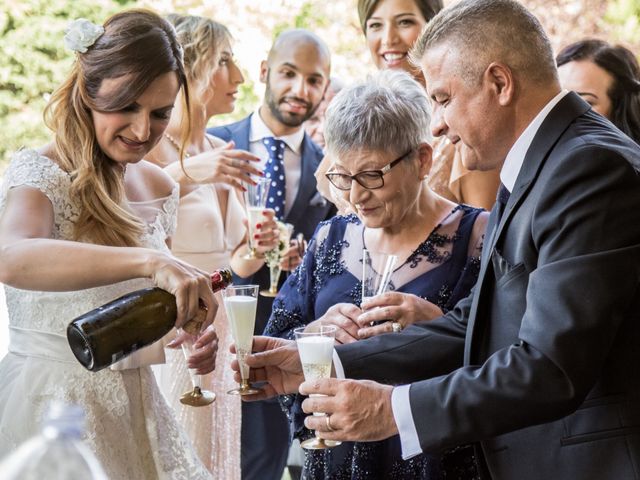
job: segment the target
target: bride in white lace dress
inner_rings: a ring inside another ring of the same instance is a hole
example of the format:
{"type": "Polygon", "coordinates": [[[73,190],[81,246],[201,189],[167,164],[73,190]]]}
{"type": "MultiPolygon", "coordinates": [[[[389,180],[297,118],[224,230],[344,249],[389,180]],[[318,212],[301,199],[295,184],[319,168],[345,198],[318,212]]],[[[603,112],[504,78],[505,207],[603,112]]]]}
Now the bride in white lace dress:
{"type": "MultiPolygon", "coordinates": [[[[162,345],[155,344],[98,373],[88,372],[75,360],[66,341],[65,330],[69,320],[127,292],[155,284],[175,295],[178,307],[177,327],[195,315],[202,300],[208,308],[207,323],[212,321],[217,307],[207,274],[170,256],[165,240],[175,230],[178,187],[160,168],[141,160],[158,141],[166,127],[175,98],[185,80],[180,51],[172,26],[152,12],[137,10],[116,14],[101,27],[86,23],[72,29],[65,39],[78,53],[69,79],[53,94],[44,118],[55,133],[55,142],[39,150],[22,150],[13,157],[0,190],[0,282],[4,283],[9,316],[10,341],[8,354],[0,361],[0,458],[38,431],[41,414],[50,400],[57,399],[82,405],[86,414],[87,445],[94,451],[110,479],[211,479],[157,388],[150,364],[164,361],[162,345]]],[[[188,360],[191,367],[204,374],[212,371],[216,347],[215,333],[209,328],[201,339],[202,349],[188,360]]]]}

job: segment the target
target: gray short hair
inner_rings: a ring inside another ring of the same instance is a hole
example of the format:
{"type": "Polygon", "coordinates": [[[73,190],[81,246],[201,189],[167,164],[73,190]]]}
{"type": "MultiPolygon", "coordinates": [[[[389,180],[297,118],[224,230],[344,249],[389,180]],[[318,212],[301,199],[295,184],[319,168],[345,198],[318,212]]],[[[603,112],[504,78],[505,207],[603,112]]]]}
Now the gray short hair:
{"type": "Polygon", "coordinates": [[[423,87],[404,71],[382,70],[370,76],[366,81],[344,88],[331,102],[326,113],[324,131],[327,149],[330,153],[339,157],[354,150],[383,151],[392,151],[396,154],[400,154],[420,144],[432,140],[429,129],[430,119],[430,105],[423,87]]]}
{"type": "Polygon", "coordinates": [[[465,60],[457,66],[457,73],[468,83],[476,84],[480,81],[482,74],[492,61],[500,62],[509,66],[515,74],[537,83],[544,83],[551,80],[557,80],[553,51],[549,39],[537,18],[522,5],[515,0],[463,0],[443,10],[429,22],[416,42],[411,53],[411,57],[414,63],[419,64],[426,51],[444,43],[464,54],[465,60]]]}

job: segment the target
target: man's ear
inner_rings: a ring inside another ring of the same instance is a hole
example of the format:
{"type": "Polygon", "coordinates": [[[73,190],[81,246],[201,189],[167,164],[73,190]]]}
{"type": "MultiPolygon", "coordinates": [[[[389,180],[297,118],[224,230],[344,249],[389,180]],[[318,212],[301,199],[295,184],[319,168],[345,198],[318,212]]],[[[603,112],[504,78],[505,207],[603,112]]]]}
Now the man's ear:
{"type": "Polygon", "coordinates": [[[268,79],[269,69],[269,68],[268,64],[266,60],[263,60],[260,65],[260,75],[259,79],[261,82],[266,84],[268,79]]]}
{"type": "Polygon", "coordinates": [[[501,63],[493,62],[485,69],[484,79],[489,85],[496,96],[500,105],[505,106],[509,105],[513,100],[515,93],[515,81],[511,68],[501,63]]]}

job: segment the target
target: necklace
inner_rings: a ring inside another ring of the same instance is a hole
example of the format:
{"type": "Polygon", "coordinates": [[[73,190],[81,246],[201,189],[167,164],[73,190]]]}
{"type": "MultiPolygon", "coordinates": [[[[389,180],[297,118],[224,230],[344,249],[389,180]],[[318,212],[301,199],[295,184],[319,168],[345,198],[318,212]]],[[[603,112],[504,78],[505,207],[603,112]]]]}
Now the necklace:
{"type": "MultiPolygon", "coordinates": [[[[165,130],[164,135],[169,141],[176,149],[179,153],[180,151],[180,146],[178,142],[167,132],[165,130]]],[[[185,158],[190,158],[190,154],[185,149],[184,154],[185,158]]]]}
{"type": "MultiPolygon", "coordinates": [[[[165,131],[163,135],[168,139],[171,144],[175,147],[178,152],[180,151],[180,146],[178,142],[167,132],[165,131]]],[[[211,148],[215,149],[215,146],[209,136],[205,134],[205,137],[209,144],[211,148]]],[[[186,158],[190,158],[190,154],[185,149],[184,153],[184,157],[186,158]]]]}

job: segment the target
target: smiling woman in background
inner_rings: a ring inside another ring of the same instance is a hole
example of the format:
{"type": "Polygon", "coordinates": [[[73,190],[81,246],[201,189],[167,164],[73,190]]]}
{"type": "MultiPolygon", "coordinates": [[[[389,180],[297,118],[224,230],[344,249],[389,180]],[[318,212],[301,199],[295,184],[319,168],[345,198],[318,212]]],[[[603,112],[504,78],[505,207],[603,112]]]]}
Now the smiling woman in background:
{"type": "MultiPolygon", "coordinates": [[[[424,86],[424,78],[420,70],[411,63],[409,53],[425,24],[443,8],[442,0],[358,0],[357,8],[361,27],[374,64],[379,70],[394,69],[406,71],[424,86]]],[[[493,206],[499,184],[499,170],[481,171],[470,171],[464,166],[465,156],[470,154],[458,140],[439,137],[433,143],[433,163],[427,181],[434,192],[456,203],[462,203],[484,208],[488,210],[493,206]]],[[[328,157],[321,165],[316,176],[318,180],[319,188],[326,197],[334,200],[342,208],[339,196],[322,176],[331,166],[332,161],[328,157]]]]}
{"type": "Polygon", "coordinates": [[[595,39],[586,39],[567,46],[557,56],[558,72],[562,87],[576,92],[591,105],[594,110],[607,118],[637,143],[640,143],[640,68],[634,54],[623,46],[613,46],[604,41],[595,39]]]}

